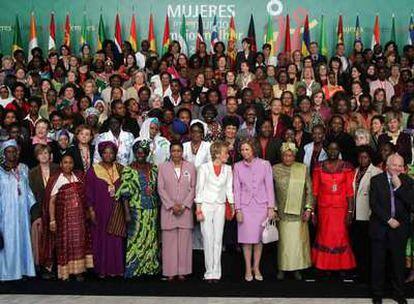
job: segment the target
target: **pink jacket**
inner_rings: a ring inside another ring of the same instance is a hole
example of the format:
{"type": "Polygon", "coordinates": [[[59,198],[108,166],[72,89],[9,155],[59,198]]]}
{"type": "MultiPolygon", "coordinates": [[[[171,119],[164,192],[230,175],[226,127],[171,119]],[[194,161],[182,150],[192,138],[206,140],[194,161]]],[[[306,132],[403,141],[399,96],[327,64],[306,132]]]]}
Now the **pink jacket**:
{"type": "Polygon", "coordinates": [[[161,211],[161,230],[169,230],[177,228],[193,229],[193,217],[192,208],[195,196],[196,174],[196,170],[193,164],[183,160],[180,177],[178,178],[174,169],[174,165],[172,161],[169,161],[159,165],[158,180],[158,192],[162,202],[161,211]],[[172,211],[172,209],[175,203],[183,204],[185,207],[185,211],[179,216],[175,216],[172,211]]]}

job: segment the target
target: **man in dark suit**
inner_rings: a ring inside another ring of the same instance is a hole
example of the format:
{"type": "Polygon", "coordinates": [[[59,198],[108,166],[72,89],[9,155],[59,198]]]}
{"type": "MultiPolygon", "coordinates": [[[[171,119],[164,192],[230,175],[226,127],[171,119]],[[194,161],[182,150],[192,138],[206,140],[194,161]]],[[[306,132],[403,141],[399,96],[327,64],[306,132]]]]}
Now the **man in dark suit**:
{"type": "Polygon", "coordinates": [[[405,251],[410,228],[410,214],[411,206],[414,201],[414,181],[404,173],[404,160],[399,154],[393,154],[388,157],[385,172],[376,176],[371,179],[370,190],[370,206],[372,211],[370,219],[370,233],[372,249],[372,281],[373,303],[382,303],[385,275],[386,262],[387,253],[389,253],[391,265],[391,280],[394,299],[401,304],[407,302],[404,296],[404,289],[405,251]]]}
{"type": "Polygon", "coordinates": [[[314,69],[318,64],[323,63],[327,63],[327,60],[325,56],[319,53],[319,47],[317,42],[314,41],[310,43],[309,48],[310,55],[308,56],[311,58],[314,69]]]}

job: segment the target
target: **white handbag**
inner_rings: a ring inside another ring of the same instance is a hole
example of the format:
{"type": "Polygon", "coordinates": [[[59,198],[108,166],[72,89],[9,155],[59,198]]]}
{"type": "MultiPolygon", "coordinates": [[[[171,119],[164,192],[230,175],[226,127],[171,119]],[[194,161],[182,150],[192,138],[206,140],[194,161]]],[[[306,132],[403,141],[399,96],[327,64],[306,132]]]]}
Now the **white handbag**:
{"type": "Polygon", "coordinates": [[[275,220],[271,220],[267,219],[262,223],[262,227],[264,227],[264,229],[262,235],[262,243],[265,244],[266,244],[278,241],[279,237],[278,229],[277,229],[275,220]]]}

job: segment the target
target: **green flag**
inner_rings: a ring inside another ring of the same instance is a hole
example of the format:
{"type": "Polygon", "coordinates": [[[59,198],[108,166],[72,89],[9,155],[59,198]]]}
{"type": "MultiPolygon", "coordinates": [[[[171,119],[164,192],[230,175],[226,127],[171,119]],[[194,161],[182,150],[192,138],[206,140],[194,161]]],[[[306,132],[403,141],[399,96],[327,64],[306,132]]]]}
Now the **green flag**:
{"type": "Polygon", "coordinates": [[[325,56],[328,56],[328,52],[327,35],[325,26],[324,15],[321,16],[320,31],[320,36],[319,45],[320,53],[325,56]]]}
{"type": "Polygon", "coordinates": [[[178,38],[178,42],[180,43],[181,49],[181,53],[185,54],[186,56],[188,53],[188,46],[186,36],[187,31],[186,28],[186,22],[184,14],[182,16],[182,22],[178,38]]]}
{"type": "Polygon", "coordinates": [[[392,21],[391,36],[390,40],[394,42],[396,42],[396,35],[395,20],[395,16],[393,13],[392,17],[392,21]]]}
{"type": "Polygon", "coordinates": [[[102,45],[104,40],[106,39],[105,28],[103,21],[102,12],[100,15],[98,30],[98,42],[97,49],[100,50],[102,49],[102,45]]]}
{"type": "Polygon", "coordinates": [[[271,45],[271,55],[274,55],[275,51],[274,42],[274,35],[272,18],[271,17],[269,13],[268,17],[267,26],[267,31],[266,35],[265,42],[266,43],[271,45]]]}
{"type": "Polygon", "coordinates": [[[20,50],[23,49],[21,33],[20,28],[18,16],[16,13],[15,22],[14,31],[12,47],[12,52],[13,52],[20,49],[20,50]]]}
{"type": "Polygon", "coordinates": [[[87,44],[87,21],[86,12],[84,12],[83,17],[83,21],[82,23],[81,30],[80,45],[83,46],[85,44],[87,44]]]}

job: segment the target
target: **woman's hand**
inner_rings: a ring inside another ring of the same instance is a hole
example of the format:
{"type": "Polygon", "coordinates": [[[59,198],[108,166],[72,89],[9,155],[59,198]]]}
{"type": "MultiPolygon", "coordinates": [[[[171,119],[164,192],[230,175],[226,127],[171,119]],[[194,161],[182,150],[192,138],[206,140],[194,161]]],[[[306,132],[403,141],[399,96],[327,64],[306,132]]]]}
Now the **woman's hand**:
{"type": "Polygon", "coordinates": [[[268,208],[268,219],[271,220],[275,219],[275,214],[276,216],[275,210],[272,208],[268,208]]]}
{"type": "Polygon", "coordinates": [[[240,210],[236,212],[236,219],[238,223],[242,223],[243,221],[243,215],[241,211],[240,210]]]}
{"type": "Polygon", "coordinates": [[[52,232],[56,232],[56,220],[52,220],[51,222],[50,220],[49,227],[50,231],[52,232]]]}
{"type": "Polygon", "coordinates": [[[204,221],[204,217],[203,213],[201,209],[201,204],[197,204],[196,209],[196,218],[198,222],[200,222],[204,221]]]}
{"type": "Polygon", "coordinates": [[[96,219],[96,215],[94,210],[92,209],[90,209],[89,212],[89,216],[92,223],[96,225],[97,224],[96,219]]]}
{"type": "Polygon", "coordinates": [[[308,222],[311,218],[312,213],[311,210],[310,211],[309,209],[305,211],[302,216],[302,221],[304,222],[308,222]]]}
{"type": "Polygon", "coordinates": [[[346,218],[346,225],[348,225],[348,226],[352,224],[353,218],[353,212],[348,212],[346,218]]]}

